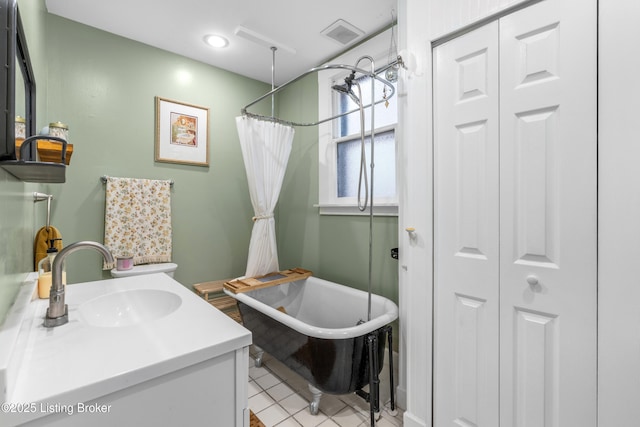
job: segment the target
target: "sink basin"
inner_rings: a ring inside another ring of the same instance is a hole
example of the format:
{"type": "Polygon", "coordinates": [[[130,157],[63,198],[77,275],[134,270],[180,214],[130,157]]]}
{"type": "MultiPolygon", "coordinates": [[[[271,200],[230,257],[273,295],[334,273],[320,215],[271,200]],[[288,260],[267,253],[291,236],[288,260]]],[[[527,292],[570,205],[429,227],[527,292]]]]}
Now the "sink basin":
{"type": "Polygon", "coordinates": [[[83,319],[91,326],[104,327],[120,327],[134,325],[161,318],[170,314],[178,309],[182,302],[181,297],[174,293],[162,290],[146,289],[136,289],[107,294],[87,301],[79,305],[78,310],[83,319]]]}

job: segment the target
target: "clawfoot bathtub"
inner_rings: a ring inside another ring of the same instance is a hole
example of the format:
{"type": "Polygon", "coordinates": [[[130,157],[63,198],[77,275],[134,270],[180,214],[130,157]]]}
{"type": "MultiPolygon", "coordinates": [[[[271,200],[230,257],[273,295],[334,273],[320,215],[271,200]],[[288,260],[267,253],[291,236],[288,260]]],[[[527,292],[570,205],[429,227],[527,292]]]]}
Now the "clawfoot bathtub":
{"type": "MultiPolygon", "coordinates": [[[[367,292],[314,277],[239,294],[224,291],[236,299],[243,319],[244,326],[252,332],[254,345],[267,352],[307,380],[314,397],[309,410],[315,415],[318,411],[321,393],[338,394],[357,393],[371,403],[371,411],[378,411],[378,375],[381,370],[386,338],[391,342],[391,324],[398,316],[398,309],[395,303],[384,297],[372,294],[371,305],[371,320],[367,321],[367,292]],[[370,384],[369,393],[361,391],[366,384],[370,384]]],[[[391,375],[392,410],[396,409],[393,394],[393,376],[391,375]]]]}

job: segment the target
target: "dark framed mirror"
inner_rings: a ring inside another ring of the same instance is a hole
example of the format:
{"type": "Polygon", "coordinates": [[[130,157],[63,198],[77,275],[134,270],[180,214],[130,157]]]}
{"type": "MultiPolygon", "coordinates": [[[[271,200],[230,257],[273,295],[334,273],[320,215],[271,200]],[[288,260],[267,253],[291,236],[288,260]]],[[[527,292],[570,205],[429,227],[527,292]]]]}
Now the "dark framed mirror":
{"type": "MultiPolygon", "coordinates": [[[[16,116],[24,118],[25,138],[36,134],[35,111],[35,103],[36,97],[35,78],[31,64],[25,35],[16,0],[0,0],[0,22],[5,24],[0,32],[0,57],[5,65],[0,71],[0,84],[5,90],[5,96],[0,97],[0,109],[3,113],[0,118],[0,160],[16,160],[16,116]]],[[[32,143],[24,160],[36,160],[36,145],[32,143]]]]}

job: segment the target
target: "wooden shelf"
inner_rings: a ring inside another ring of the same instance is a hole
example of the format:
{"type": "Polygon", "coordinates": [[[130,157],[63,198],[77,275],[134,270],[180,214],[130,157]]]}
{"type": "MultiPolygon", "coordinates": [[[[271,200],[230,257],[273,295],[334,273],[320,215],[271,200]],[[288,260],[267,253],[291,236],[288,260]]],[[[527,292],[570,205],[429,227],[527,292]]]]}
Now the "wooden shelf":
{"type": "Polygon", "coordinates": [[[194,285],[195,291],[206,301],[216,308],[235,320],[239,323],[242,323],[241,315],[238,309],[236,300],[224,293],[223,289],[224,283],[228,280],[219,280],[217,281],[213,281],[201,283],[194,285]]]}
{"type": "MultiPolygon", "coordinates": [[[[37,141],[37,151],[41,161],[46,162],[57,162],[61,163],[62,153],[62,144],[43,139],[37,141]]],[[[73,144],[68,143],[66,146],[66,150],[65,161],[66,165],[69,165],[73,152],[73,144]]]]}

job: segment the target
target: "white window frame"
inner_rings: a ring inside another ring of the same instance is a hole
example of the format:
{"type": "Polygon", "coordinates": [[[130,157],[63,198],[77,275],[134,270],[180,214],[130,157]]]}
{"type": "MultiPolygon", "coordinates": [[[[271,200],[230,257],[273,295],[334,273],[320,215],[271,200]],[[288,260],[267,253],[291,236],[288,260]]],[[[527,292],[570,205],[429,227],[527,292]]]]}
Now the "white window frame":
{"type": "MultiPolygon", "coordinates": [[[[369,207],[364,211],[360,211],[357,205],[356,197],[337,197],[337,144],[341,142],[359,138],[360,135],[335,138],[336,120],[318,125],[319,169],[319,202],[317,206],[321,215],[369,215],[369,207]]],[[[373,56],[377,69],[386,64],[388,57],[388,46],[392,30],[388,30],[329,62],[342,64],[353,65],[361,56],[366,55],[373,56]]],[[[345,70],[325,70],[318,74],[318,110],[320,118],[332,117],[337,109],[334,104],[336,99],[330,86],[342,81],[349,72],[345,70]]],[[[378,216],[398,216],[398,187],[396,193],[395,197],[376,197],[373,204],[373,215],[378,216]]],[[[375,128],[377,134],[385,131],[394,130],[396,142],[396,177],[398,168],[397,163],[398,136],[397,123],[394,125],[375,128]]],[[[367,70],[371,67],[368,60],[362,60],[358,67],[367,70]]],[[[390,102],[398,102],[395,98],[390,102]]]]}

